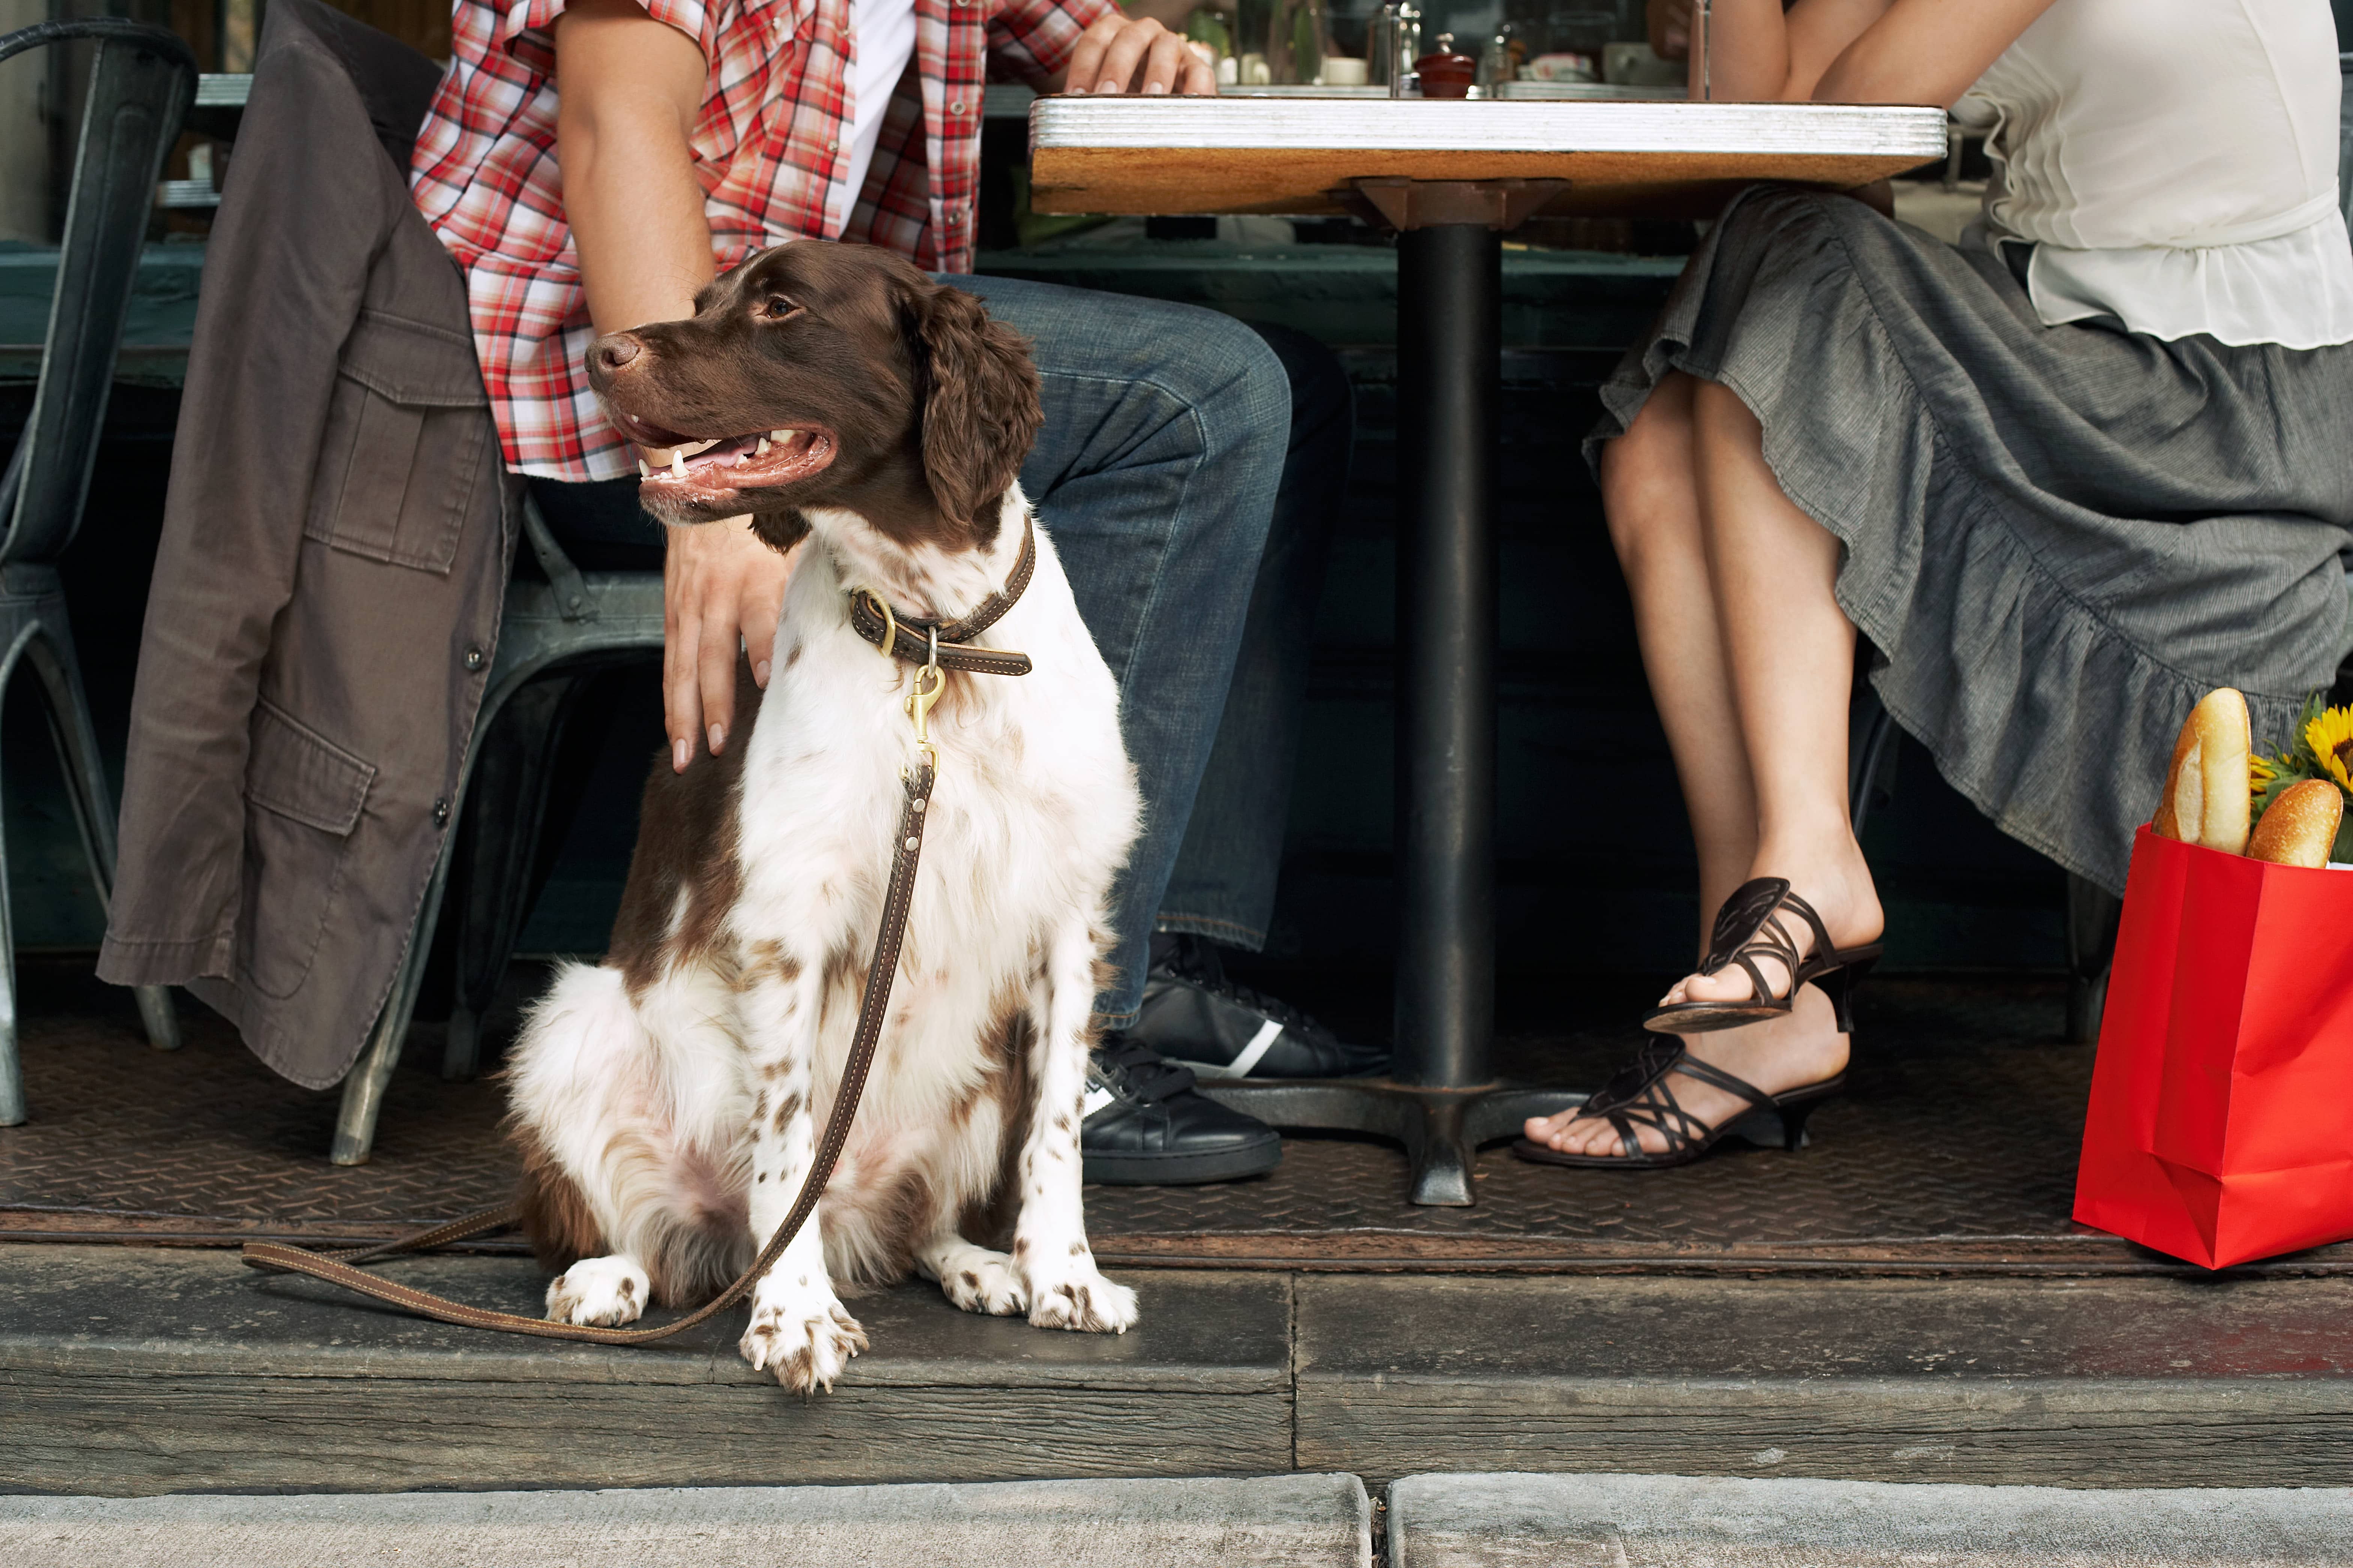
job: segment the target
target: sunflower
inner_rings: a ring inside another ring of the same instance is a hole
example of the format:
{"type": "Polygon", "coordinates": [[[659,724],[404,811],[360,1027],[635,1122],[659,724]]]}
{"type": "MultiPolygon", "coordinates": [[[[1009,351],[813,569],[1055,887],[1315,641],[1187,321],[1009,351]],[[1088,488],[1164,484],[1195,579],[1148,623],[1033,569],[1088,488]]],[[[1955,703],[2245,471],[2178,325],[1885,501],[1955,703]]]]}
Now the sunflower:
{"type": "Polygon", "coordinates": [[[2317,766],[2342,788],[2353,793],[2353,708],[2327,708],[2308,719],[2304,731],[2306,746],[2317,766]]]}

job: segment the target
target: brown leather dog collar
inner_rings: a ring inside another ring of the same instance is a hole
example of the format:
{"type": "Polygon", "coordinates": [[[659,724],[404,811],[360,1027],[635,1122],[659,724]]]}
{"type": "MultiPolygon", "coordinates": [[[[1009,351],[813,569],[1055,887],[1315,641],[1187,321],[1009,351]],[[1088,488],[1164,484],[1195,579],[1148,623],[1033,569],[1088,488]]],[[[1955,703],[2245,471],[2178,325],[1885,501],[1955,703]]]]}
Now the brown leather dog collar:
{"type": "Polygon", "coordinates": [[[1034,668],[1027,654],[963,646],[987,630],[1014,606],[1031,580],[1036,562],[1034,527],[1030,514],[1025,510],[1021,552],[1002,592],[993,594],[971,614],[954,622],[900,616],[870,589],[854,589],[849,592],[849,623],[860,637],[887,654],[919,667],[931,662],[936,650],[936,663],[944,668],[997,675],[1026,675],[1034,668]]]}

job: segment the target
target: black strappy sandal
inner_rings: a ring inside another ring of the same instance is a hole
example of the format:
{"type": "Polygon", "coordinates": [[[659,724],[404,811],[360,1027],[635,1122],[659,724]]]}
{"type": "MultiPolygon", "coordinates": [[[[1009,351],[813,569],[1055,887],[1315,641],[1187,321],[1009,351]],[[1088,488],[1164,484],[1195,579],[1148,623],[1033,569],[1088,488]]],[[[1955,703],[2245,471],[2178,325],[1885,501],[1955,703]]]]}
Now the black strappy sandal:
{"type": "Polygon", "coordinates": [[[1772,1096],[1734,1075],[1690,1055],[1682,1041],[1647,1041],[1631,1063],[1587,1100],[1577,1115],[1605,1118],[1617,1131],[1623,1152],[1615,1156],[1563,1152],[1524,1137],[1514,1142],[1512,1152],[1528,1162],[1565,1166],[1655,1171],[1696,1162],[1725,1136],[1738,1135],[1758,1144],[1795,1152],[1804,1144],[1806,1122],[1816,1107],[1843,1090],[1845,1073],[1772,1096]],[[1677,1072],[1742,1098],[1751,1109],[1711,1128],[1681,1106],[1665,1079],[1677,1072]],[[1641,1150],[1637,1127],[1655,1128],[1666,1141],[1667,1149],[1655,1154],[1641,1150]]]}
{"type": "Polygon", "coordinates": [[[1790,1013],[1797,990],[1810,982],[1817,984],[1834,1004],[1839,1032],[1852,1033],[1850,1003],[1853,986],[1881,957],[1884,944],[1875,942],[1843,950],[1835,948],[1818,912],[1781,878],[1759,878],[1738,888],[1721,908],[1713,927],[1710,950],[1698,973],[1710,977],[1736,963],[1746,970],[1752,983],[1752,997],[1743,1001],[1690,1001],[1656,1006],[1643,1018],[1644,1028],[1662,1033],[1693,1033],[1736,1027],[1790,1013]],[[1784,910],[1800,917],[1812,930],[1812,952],[1801,957],[1796,940],[1779,918],[1784,910]],[[1788,990],[1777,993],[1757,963],[1769,957],[1783,966],[1788,976],[1788,990]]]}

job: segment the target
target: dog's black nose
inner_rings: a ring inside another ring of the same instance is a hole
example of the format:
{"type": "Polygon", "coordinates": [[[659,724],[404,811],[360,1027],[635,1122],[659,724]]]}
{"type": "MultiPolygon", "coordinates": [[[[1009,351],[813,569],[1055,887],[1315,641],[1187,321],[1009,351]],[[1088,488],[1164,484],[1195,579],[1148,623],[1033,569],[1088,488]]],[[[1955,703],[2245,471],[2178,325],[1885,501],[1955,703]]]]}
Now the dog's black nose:
{"type": "Polygon", "coordinates": [[[642,344],[631,334],[624,332],[600,338],[592,347],[592,356],[596,367],[608,374],[615,373],[630,363],[641,352],[642,344]]]}

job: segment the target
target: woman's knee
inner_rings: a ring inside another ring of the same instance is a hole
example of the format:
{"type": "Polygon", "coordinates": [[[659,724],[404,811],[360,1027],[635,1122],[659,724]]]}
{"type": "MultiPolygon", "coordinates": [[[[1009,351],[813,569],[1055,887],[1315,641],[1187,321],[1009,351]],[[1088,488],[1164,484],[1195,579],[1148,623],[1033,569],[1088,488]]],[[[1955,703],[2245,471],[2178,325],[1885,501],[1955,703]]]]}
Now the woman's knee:
{"type": "Polygon", "coordinates": [[[1621,563],[1630,574],[1641,571],[1652,549],[1662,543],[1683,543],[1696,548],[1699,537],[1694,470],[1693,378],[1675,372],[1661,382],[1623,435],[1607,443],[1602,449],[1599,474],[1607,526],[1621,563]]]}

